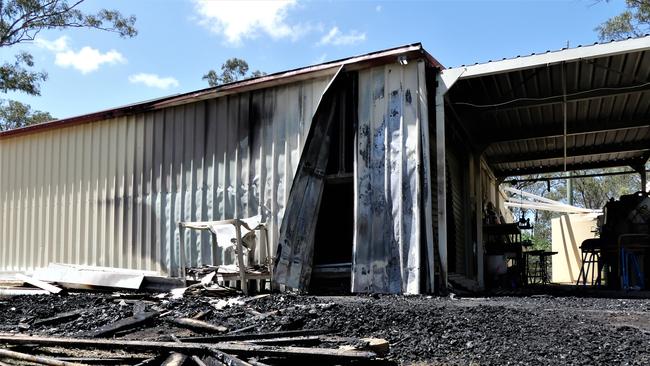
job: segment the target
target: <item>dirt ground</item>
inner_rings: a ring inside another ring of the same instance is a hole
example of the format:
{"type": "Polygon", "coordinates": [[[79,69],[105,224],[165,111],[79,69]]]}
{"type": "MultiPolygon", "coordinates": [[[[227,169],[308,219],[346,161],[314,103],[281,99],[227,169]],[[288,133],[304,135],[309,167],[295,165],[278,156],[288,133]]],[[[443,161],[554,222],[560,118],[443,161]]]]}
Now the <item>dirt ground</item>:
{"type": "MultiPolygon", "coordinates": [[[[609,299],[543,296],[521,297],[466,298],[415,296],[305,296],[278,294],[240,304],[229,305],[220,310],[219,298],[189,297],[178,299],[158,299],[149,295],[129,295],[132,299],[116,299],[112,293],[72,293],[65,296],[23,296],[0,300],[0,325],[3,332],[60,336],[86,337],[88,331],[131,315],[145,307],[147,311],[168,312],[168,317],[190,317],[201,311],[212,310],[204,320],[227,327],[231,330],[246,328],[248,332],[330,328],[343,337],[374,337],[389,340],[391,349],[387,359],[397,364],[466,365],[650,365],[650,300],[630,299],[609,299]],[[39,326],[30,325],[34,320],[77,309],[83,309],[82,317],[63,324],[39,326]],[[273,310],[282,310],[269,316],[259,316],[273,310]]],[[[166,318],[159,318],[147,327],[115,336],[130,339],[168,340],[169,333],[182,337],[192,335],[191,331],[174,327],[166,318]]]]}

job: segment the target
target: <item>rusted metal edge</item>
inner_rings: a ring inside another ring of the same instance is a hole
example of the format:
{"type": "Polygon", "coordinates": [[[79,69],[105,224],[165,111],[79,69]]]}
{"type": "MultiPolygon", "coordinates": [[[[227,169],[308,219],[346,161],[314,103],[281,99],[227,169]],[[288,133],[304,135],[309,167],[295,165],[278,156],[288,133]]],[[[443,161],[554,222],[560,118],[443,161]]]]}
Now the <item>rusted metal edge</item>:
{"type": "Polygon", "coordinates": [[[47,130],[61,128],[131,115],[144,112],[238,93],[280,85],[335,73],[342,65],[346,65],[346,70],[355,70],[395,61],[397,55],[404,56],[408,59],[424,58],[433,66],[440,69],[444,67],[423,48],[421,43],[412,44],[378,51],[301,68],[289,70],[209,88],[202,89],[186,93],[178,94],[92,113],[33,125],[6,131],[0,131],[0,139],[47,130]]]}

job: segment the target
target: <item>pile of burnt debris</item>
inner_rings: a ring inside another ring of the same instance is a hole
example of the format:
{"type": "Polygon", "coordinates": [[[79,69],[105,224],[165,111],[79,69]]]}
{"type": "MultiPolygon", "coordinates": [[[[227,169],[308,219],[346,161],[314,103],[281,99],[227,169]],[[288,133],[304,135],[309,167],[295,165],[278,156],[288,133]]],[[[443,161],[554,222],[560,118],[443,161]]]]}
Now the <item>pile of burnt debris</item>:
{"type": "MultiPolygon", "coordinates": [[[[270,365],[301,364],[308,361],[315,364],[385,364],[390,345],[384,339],[349,337],[330,327],[304,328],[305,321],[287,314],[298,312],[317,317],[337,305],[332,302],[304,304],[286,303],[284,307],[269,307],[265,299],[272,295],[241,296],[238,290],[213,283],[214,271],[195,284],[158,293],[137,291],[107,292],[95,287],[92,291],[72,290],[26,276],[18,276],[23,282],[49,294],[36,292],[29,296],[19,296],[15,293],[29,293],[29,288],[24,286],[14,287],[0,303],[1,314],[0,343],[6,346],[0,350],[0,366],[11,362],[56,365],[241,365],[270,365]]],[[[282,305],[283,297],[276,298],[275,302],[282,305]]]]}
{"type": "Polygon", "coordinates": [[[119,290],[109,288],[77,289],[55,282],[43,284],[26,277],[23,282],[36,284],[31,290],[49,289],[46,293],[27,296],[9,295],[12,291],[27,291],[27,286],[9,288],[0,299],[0,364],[97,365],[302,365],[414,364],[418,365],[591,364],[650,365],[650,300],[640,299],[591,298],[543,296],[462,298],[456,297],[377,295],[333,296],[311,296],[283,293],[242,296],[237,290],[220,285],[204,277],[202,282],[168,291],[119,290]]]}

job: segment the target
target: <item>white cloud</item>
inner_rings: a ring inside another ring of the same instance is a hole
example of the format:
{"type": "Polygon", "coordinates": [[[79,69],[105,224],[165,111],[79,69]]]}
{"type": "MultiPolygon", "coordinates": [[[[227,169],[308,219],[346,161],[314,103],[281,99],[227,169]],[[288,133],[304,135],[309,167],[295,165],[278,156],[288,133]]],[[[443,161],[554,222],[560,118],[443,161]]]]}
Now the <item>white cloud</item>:
{"type": "Polygon", "coordinates": [[[48,50],[55,54],[55,64],[65,68],[71,67],[85,74],[95,71],[103,64],[109,64],[126,63],[126,58],[119,52],[113,49],[103,53],[97,49],[86,46],[75,52],[68,44],[69,40],[68,36],[62,36],[55,40],[51,41],[44,39],[38,39],[34,42],[37,46],[48,50]]]}
{"type": "Polygon", "coordinates": [[[69,38],[66,36],[62,36],[57,39],[53,41],[49,41],[45,39],[39,38],[35,40],[35,43],[38,47],[46,49],[53,52],[60,52],[64,51],[68,49],[68,44],[69,38]]]}
{"type": "Polygon", "coordinates": [[[140,73],[129,76],[128,80],[132,83],[140,83],[145,85],[149,87],[153,87],[161,89],[167,89],[171,87],[179,87],[179,81],[172,77],[161,77],[155,74],[143,73],[140,73]]]}
{"type": "Polygon", "coordinates": [[[126,63],[126,60],[122,54],[115,50],[111,50],[105,53],[101,53],[99,50],[86,46],[76,52],[69,50],[62,52],[56,54],[55,64],[56,64],[62,67],[72,67],[78,70],[83,74],[95,71],[103,64],[109,64],[126,63]]]}
{"type": "Polygon", "coordinates": [[[256,38],[261,32],[275,39],[287,38],[296,40],[311,30],[310,26],[303,24],[288,24],[287,19],[288,10],[296,6],[297,0],[252,0],[248,1],[232,0],[213,1],[209,0],[195,0],[195,9],[199,16],[198,22],[213,32],[224,36],[226,42],[232,45],[240,45],[244,39],[256,38]]]}
{"type": "Polygon", "coordinates": [[[382,5],[377,5],[375,8],[376,12],[381,12],[382,10],[382,5]]]}
{"type": "Polygon", "coordinates": [[[350,31],[349,33],[345,34],[340,31],[338,27],[334,26],[328,33],[321,38],[317,45],[332,45],[336,46],[347,45],[353,45],[365,41],[366,37],[366,33],[361,33],[355,30],[350,31]]]}

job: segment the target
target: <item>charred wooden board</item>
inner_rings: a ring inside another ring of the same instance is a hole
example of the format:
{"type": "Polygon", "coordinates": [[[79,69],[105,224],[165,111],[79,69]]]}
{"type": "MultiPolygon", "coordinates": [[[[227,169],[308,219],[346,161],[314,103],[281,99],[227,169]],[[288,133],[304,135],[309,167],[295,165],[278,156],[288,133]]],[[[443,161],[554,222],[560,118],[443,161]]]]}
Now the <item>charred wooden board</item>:
{"type": "Polygon", "coordinates": [[[52,317],[37,320],[33,322],[33,326],[40,326],[58,324],[68,322],[72,320],[77,319],[85,311],[81,310],[76,310],[72,311],[58,314],[52,317]]]}
{"type": "Polygon", "coordinates": [[[377,357],[376,353],[368,351],[297,347],[265,346],[239,342],[195,343],[162,342],[152,341],[141,341],[114,339],[91,339],[69,338],[24,336],[12,334],[0,334],[0,343],[15,345],[20,344],[34,344],[44,346],[57,346],[73,348],[111,349],[120,348],[127,350],[145,350],[149,352],[167,352],[171,351],[186,354],[209,354],[216,350],[239,356],[258,356],[308,359],[337,360],[369,360],[377,357]]]}
{"type": "Polygon", "coordinates": [[[237,341],[256,340],[306,336],[315,336],[333,333],[337,331],[330,329],[313,329],[309,330],[300,330],[290,331],[272,332],[248,334],[227,334],[218,336],[190,337],[180,338],[180,341],[185,342],[201,343],[216,342],[237,341]]]}
{"type": "Polygon", "coordinates": [[[154,319],[159,313],[157,312],[142,312],[132,316],[104,326],[86,333],[86,336],[94,338],[101,337],[106,337],[114,334],[118,332],[138,327],[145,324],[154,319]]]}
{"type": "Polygon", "coordinates": [[[228,331],[228,328],[226,327],[191,318],[177,318],[169,320],[176,325],[193,330],[200,333],[224,333],[228,331]]]}

